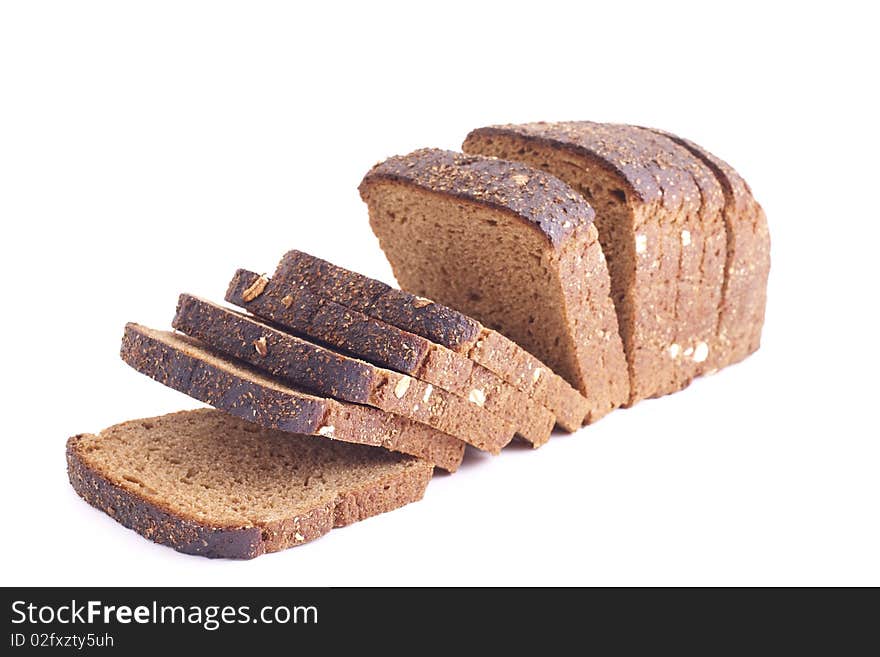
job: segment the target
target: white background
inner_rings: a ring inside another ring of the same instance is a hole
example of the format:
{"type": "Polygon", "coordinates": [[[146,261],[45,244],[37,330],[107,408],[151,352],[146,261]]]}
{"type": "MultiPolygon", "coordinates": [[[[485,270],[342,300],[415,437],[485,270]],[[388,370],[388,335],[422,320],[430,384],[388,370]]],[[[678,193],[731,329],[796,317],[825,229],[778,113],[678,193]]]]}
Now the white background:
{"type": "Polygon", "coordinates": [[[716,12],[714,4],[542,2],[331,5],[327,3],[7,2],[0,8],[0,211],[3,297],[2,346],[2,584],[358,585],[363,584],[880,584],[877,303],[878,222],[877,21],[844,1],[824,11],[804,3],[726,3],[716,12]],[[199,405],[125,367],[116,352],[127,319],[167,328],[181,290],[220,299],[236,266],[270,272],[284,250],[296,247],[388,281],[391,272],[371,232],[355,186],[374,161],[423,146],[457,148],[468,130],[487,123],[586,118],[651,125],[687,136],[732,162],[750,183],[770,218],[773,263],[763,347],[754,357],[674,396],[638,404],[574,435],[560,436],[538,451],[512,448],[496,459],[471,454],[459,475],[435,477],[423,502],[333,533],[310,545],[244,563],[188,557],[142,539],[80,501],[66,483],[64,439],[120,421],[199,405]]]}

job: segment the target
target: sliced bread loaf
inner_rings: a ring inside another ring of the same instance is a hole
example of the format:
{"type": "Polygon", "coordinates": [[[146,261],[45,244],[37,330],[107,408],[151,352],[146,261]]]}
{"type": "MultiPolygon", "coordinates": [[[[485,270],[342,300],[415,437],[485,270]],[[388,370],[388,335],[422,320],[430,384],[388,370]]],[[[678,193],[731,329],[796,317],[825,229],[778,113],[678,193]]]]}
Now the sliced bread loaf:
{"type": "Polygon", "coordinates": [[[464,355],[488,369],[550,410],[556,417],[557,425],[570,432],[579,428],[587,418],[590,402],[546,365],[500,333],[487,328],[471,317],[431,300],[417,296],[297,250],[292,250],[284,255],[272,278],[305,287],[316,294],[377,319],[435,342],[464,355]]]}
{"type": "Polygon", "coordinates": [[[289,387],[243,363],[232,360],[184,335],[150,329],[136,324],[127,324],[120,349],[122,359],[133,368],[161,383],[226,412],[266,428],[382,447],[422,458],[449,471],[457,469],[463,457],[465,445],[462,441],[423,424],[367,407],[314,396],[289,387]]]}
{"type": "Polygon", "coordinates": [[[510,423],[461,398],[408,375],[394,372],[342,354],[282,331],[243,314],[184,293],[179,300],[173,327],[226,355],[243,361],[296,387],[345,401],[368,405],[421,422],[487,451],[496,452],[514,437],[514,428],[510,423]]]}
{"type": "Polygon", "coordinates": [[[521,164],[427,148],[380,163],[367,173],[360,186],[360,194],[369,207],[370,223],[392,265],[397,280],[404,289],[460,310],[516,342],[561,375],[590,401],[589,416],[594,420],[629,399],[629,381],[612,300],[607,268],[597,237],[593,209],[566,184],[542,171],[521,164]]]}
{"type": "Polygon", "coordinates": [[[265,429],[215,410],[204,409],[121,423],[96,434],[80,434],[67,440],[68,475],[73,488],[85,501],[146,538],[185,553],[209,557],[247,559],[308,542],[332,530],[421,499],[433,469],[430,463],[383,450],[265,429]]]}
{"type": "Polygon", "coordinates": [[[726,248],[722,189],[711,170],[684,148],[663,135],[638,127],[585,122],[569,122],[496,126],[472,131],[462,147],[468,152],[517,160],[551,172],[581,192],[597,211],[596,224],[611,276],[611,285],[630,373],[630,402],[680,390],[696,376],[715,368],[716,355],[722,351],[718,335],[718,318],[723,285],[726,248]]]}
{"type": "Polygon", "coordinates": [[[668,137],[687,149],[713,171],[722,186],[725,198],[724,213],[727,246],[724,283],[719,316],[718,338],[720,343],[719,355],[710,359],[713,365],[720,367],[740,361],[759,348],[766,303],[766,291],[770,265],[770,236],[764,211],[754,198],[748,184],[728,163],[689,140],[663,132],[668,137]]]}
{"type": "Polygon", "coordinates": [[[536,447],[548,440],[554,424],[554,417],[550,411],[491,372],[464,356],[428,340],[313,294],[302,285],[287,284],[244,270],[238,270],[228,288],[226,300],[308,339],[319,341],[363,359],[412,376],[463,398],[511,422],[519,435],[536,447]]]}

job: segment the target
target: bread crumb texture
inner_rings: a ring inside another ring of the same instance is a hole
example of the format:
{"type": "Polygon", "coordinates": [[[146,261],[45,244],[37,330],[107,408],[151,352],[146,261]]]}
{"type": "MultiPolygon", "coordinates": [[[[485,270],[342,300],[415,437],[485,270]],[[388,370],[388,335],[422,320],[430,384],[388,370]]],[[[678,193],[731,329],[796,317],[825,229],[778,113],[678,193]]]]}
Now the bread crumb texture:
{"type": "Polygon", "coordinates": [[[265,429],[215,410],[204,409],[121,423],[96,435],[86,434],[71,437],[66,445],[70,480],[76,491],[89,503],[153,541],[190,553],[213,557],[249,558],[311,541],[330,530],[420,499],[431,475],[433,467],[424,461],[376,448],[265,429]]]}

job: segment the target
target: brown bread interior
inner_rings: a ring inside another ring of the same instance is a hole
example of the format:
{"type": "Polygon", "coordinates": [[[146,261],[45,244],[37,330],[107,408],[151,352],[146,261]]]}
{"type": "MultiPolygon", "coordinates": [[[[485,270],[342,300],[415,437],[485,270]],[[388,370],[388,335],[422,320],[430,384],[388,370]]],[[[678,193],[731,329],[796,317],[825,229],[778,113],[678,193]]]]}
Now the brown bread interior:
{"type": "MultiPolygon", "coordinates": [[[[264,429],[218,411],[207,409],[126,422],[95,435],[85,434],[71,439],[71,451],[88,470],[98,473],[103,479],[176,518],[212,528],[263,528],[264,551],[283,549],[316,537],[327,530],[406,504],[416,492],[419,497],[430,476],[431,466],[421,461],[381,449],[264,429]],[[330,511],[323,528],[305,518],[316,510],[330,511]],[[345,495],[370,491],[357,506],[339,504],[345,495]],[[400,477],[415,475],[418,491],[399,484],[400,477]],[[284,525],[297,526],[302,518],[302,530],[279,531],[284,525]]],[[[137,519],[128,518],[137,529],[137,519]]]]}
{"type": "Polygon", "coordinates": [[[618,328],[627,358],[630,380],[633,381],[633,362],[634,342],[633,337],[634,315],[632,292],[635,281],[636,264],[634,219],[632,207],[627,203],[626,191],[621,188],[616,177],[599,166],[593,167],[588,175],[579,163],[568,161],[564,153],[550,149],[536,149],[526,141],[507,136],[501,141],[479,135],[470,135],[463,145],[465,152],[485,154],[516,161],[526,162],[560,177],[584,196],[596,212],[594,221],[610,275],[611,294],[618,320],[618,328]]]}
{"type": "Polygon", "coordinates": [[[478,318],[487,326],[500,332],[524,347],[577,387],[580,383],[577,349],[568,314],[578,318],[581,309],[568,307],[558,273],[560,256],[538,229],[512,214],[460,199],[444,196],[406,184],[391,181],[367,185],[365,193],[370,210],[370,220],[384,251],[390,255],[395,276],[404,290],[427,297],[478,318]]]}

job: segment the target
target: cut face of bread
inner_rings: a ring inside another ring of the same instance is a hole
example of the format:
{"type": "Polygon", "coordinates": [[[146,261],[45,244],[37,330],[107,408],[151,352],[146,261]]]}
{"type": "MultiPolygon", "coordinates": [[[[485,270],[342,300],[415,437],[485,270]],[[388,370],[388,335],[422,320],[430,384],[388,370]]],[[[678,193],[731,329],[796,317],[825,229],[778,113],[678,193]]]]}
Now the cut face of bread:
{"type": "Polygon", "coordinates": [[[186,336],[128,324],[123,337],[121,352],[122,359],[134,369],[165,385],[228,413],[267,428],[386,448],[422,458],[449,471],[454,471],[462,461],[465,446],[462,441],[423,424],[367,407],[315,396],[287,386],[243,363],[232,360],[186,336]]]}
{"type": "Polygon", "coordinates": [[[246,315],[184,293],[180,297],[173,327],[201,341],[209,347],[257,368],[299,388],[344,401],[368,405],[423,423],[482,449],[496,451],[511,441],[514,435],[514,428],[510,423],[461,398],[408,375],[394,372],[336,352],[268,325],[246,315]]]}
{"type": "Polygon", "coordinates": [[[309,542],[329,531],[421,499],[433,469],[429,463],[383,450],[265,429],[218,411],[206,409],[126,422],[107,429],[96,435],[80,434],[67,441],[68,473],[72,486],[85,501],[149,539],[182,552],[216,558],[249,558],[309,542]]]}
{"type": "Polygon", "coordinates": [[[313,294],[302,285],[286,283],[245,270],[238,270],[229,285],[226,300],[286,329],[314,341],[318,341],[362,359],[409,375],[454,394],[512,423],[517,433],[534,446],[539,446],[549,439],[555,419],[550,411],[491,372],[462,355],[426,339],[313,294]],[[258,294],[247,293],[256,286],[260,289],[258,294]]]}
{"type": "Polygon", "coordinates": [[[556,424],[569,431],[578,429],[589,415],[589,401],[541,361],[501,334],[485,327],[478,321],[458,311],[426,298],[417,296],[297,250],[292,250],[284,255],[273,277],[288,284],[303,287],[325,298],[404,330],[429,339],[467,357],[491,371],[550,410],[556,417],[556,424]]]}
{"type": "Polygon", "coordinates": [[[609,288],[608,272],[593,222],[593,209],[564,182],[523,164],[428,149],[381,162],[366,175],[359,189],[369,208],[370,222],[402,288],[466,313],[536,356],[588,398],[593,416],[597,418],[628,399],[628,377],[609,288]]]}
{"type": "Polygon", "coordinates": [[[724,348],[718,338],[718,330],[726,253],[722,188],[710,169],[683,147],[663,135],[638,127],[582,122],[498,126],[474,130],[462,146],[469,152],[518,160],[552,173],[579,191],[596,210],[596,225],[611,277],[611,287],[630,373],[630,403],[682,389],[696,376],[716,368],[724,348]]]}

